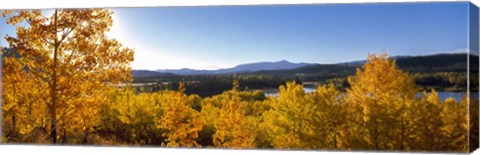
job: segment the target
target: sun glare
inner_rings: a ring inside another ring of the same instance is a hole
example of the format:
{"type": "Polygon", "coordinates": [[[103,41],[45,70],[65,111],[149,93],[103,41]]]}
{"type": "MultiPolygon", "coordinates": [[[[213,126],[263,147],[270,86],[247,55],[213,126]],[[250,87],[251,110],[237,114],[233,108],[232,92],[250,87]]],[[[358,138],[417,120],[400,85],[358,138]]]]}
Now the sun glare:
{"type": "Polygon", "coordinates": [[[116,39],[123,44],[127,44],[127,40],[126,39],[128,38],[127,35],[128,32],[123,30],[122,25],[121,19],[117,13],[115,13],[112,15],[113,23],[111,27],[110,26],[110,31],[105,34],[110,38],[112,38],[116,39]]]}
{"type": "Polygon", "coordinates": [[[88,26],[88,22],[86,21],[84,21],[80,24],[84,27],[87,27],[88,26]]]}

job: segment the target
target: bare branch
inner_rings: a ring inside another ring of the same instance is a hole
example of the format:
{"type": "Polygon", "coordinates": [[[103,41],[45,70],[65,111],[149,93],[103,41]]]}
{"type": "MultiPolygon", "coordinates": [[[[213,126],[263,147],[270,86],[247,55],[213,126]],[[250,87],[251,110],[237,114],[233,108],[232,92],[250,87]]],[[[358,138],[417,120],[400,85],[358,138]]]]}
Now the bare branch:
{"type": "Polygon", "coordinates": [[[75,26],[71,28],[65,35],[65,32],[63,36],[62,34],[62,37],[58,43],[59,44],[63,42],[64,40],[65,39],[66,39],[75,28],[75,26]]]}

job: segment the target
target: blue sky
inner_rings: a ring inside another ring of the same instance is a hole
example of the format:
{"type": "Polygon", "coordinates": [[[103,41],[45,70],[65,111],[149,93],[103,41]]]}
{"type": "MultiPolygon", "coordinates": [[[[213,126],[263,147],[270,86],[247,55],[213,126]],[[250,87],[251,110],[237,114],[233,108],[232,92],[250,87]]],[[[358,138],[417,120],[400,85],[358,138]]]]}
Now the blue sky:
{"type": "MultiPolygon", "coordinates": [[[[312,5],[275,5],[253,6],[166,7],[146,8],[114,8],[114,25],[109,35],[116,38],[127,46],[135,49],[135,60],[131,64],[134,69],[177,69],[182,68],[205,69],[214,69],[232,67],[239,64],[263,61],[272,61],[287,60],[293,62],[324,63],[334,63],[365,59],[368,53],[387,51],[391,55],[421,55],[450,52],[457,52],[467,48],[467,15],[468,2],[462,2],[448,3],[395,3],[373,4],[334,4],[312,5]]],[[[14,34],[13,28],[4,24],[6,19],[1,19],[0,24],[2,36],[6,34],[14,34]]],[[[1,39],[1,45],[6,46],[5,40],[1,39]]]]}

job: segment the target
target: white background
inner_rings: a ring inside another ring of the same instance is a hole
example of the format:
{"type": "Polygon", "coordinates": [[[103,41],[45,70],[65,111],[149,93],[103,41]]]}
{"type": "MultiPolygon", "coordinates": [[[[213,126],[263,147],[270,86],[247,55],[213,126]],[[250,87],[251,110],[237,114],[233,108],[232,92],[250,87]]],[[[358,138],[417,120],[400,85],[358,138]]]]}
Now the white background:
{"type": "MultiPolygon", "coordinates": [[[[340,3],[363,3],[386,2],[424,2],[429,0],[260,0],[173,0],[0,0],[0,9],[10,9],[53,8],[82,8],[105,7],[131,7],[154,6],[194,6],[217,5],[241,5],[264,4],[285,4],[340,3]]],[[[137,155],[150,154],[212,154],[212,155],[237,154],[262,155],[267,154],[289,155],[338,154],[406,154],[404,153],[384,153],[362,152],[350,152],[316,151],[286,151],[264,150],[236,150],[214,149],[178,149],[156,148],[121,147],[106,147],[84,146],[56,146],[34,145],[0,145],[0,155],[9,154],[33,154],[37,155],[46,154],[48,155],[59,154],[79,155],[94,154],[137,155]]],[[[478,6],[480,6],[480,0],[471,0],[478,6]]],[[[433,0],[437,2],[449,0],[433,0]]],[[[478,150],[473,154],[480,154],[478,150]]]]}

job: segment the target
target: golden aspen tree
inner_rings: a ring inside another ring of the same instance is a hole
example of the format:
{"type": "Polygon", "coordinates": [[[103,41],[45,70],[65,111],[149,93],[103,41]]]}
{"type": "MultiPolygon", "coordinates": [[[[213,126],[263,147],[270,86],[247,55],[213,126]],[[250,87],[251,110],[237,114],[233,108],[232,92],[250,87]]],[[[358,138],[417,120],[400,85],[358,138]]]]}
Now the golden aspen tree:
{"type": "Polygon", "coordinates": [[[213,136],[215,133],[215,120],[219,118],[218,117],[220,112],[220,108],[213,105],[213,101],[214,102],[212,98],[206,98],[202,99],[202,106],[201,113],[202,119],[204,123],[202,129],[199,133],[199,137],[197,141],[197,143],[205,147],[212,147],[214,146],[213,141],[213,136]]]}
{"type": "Polygon", "coordinates": [[[233,82],[233,87],[231,91],[225,92],[219,96],[220,98],[221,107],[218,112],[218,117],[214,120],[215,134],[212,136],[213,142],[216,147],[239,148],[255,148],[255,132],[252,121],[255,121],[251,118],[246,116],[246,103],[241,101],[238,90],[239,86],[238,80],[233,82]]]}
{"type": "Polygon", "coordinates": [[[387,54],[383,53],[377,57],[376,55],[369,55],[366,64],[356,71],[356,75],[348,78],[351,87],[347,89],[348,100],[348,104],[353,104],[353,107],[358,107],[359,114],[355,117],[351,117],[353,122],[356,122],[357,127],[349,126],[353,129],[358,129],[353,133],[363,135],[360,140],[357,139],[359,146],[353,149],[371,149],[380,150],[385,149],[398,150],[402,150],[405,145],[405,137],[407,137],[405,130],[406,120],[405,115],[401,115],[405,112],[405,107],[415,99],[415,95],[417,91],[414,81],[405,73],[397,68],[395,62],[388,58],[387,54]],[[368,144],[366,147],[362,144],[368,144]]]}
{"type": "MultiPolygon", "coordinates": [[[[256,135],[255,140],[255,144],[257,148],[270,149],[274,148],[272,141],[270,137],[269,132],[270,129],[266,121],[269,121],[263,117],[263,113],[265,112],[262,112],[257,115],[251,116],[253,117],[253,121],[251,122],[253,125],[254,126],[256,135]]],[[[267,105],[269,101],[265,100],[267,101],[263,101],[261,106],[264,106],[266,103],[267,105]]]]}
{"type": "Polygon", "coordinates": [[[61,10],[55,9],[51,16],[46,16],[39,10],[2,11],[2,16],[6,18],[7,23],[16,26],[16,37],[10,36],[5,37],[11,48],[17,51],[21,57],[14,59],[33,76],[34,83],[45,86],[41,93],[46,93],[45,98],[40,99],[44,103],[32,105],[36,108],[46,107],[45,112],[48,116],[44,128],[50,136],[52,143],[58,143],[59,130],[68,130],[77,132],[87,132],[91,130],[97,117],[90,117],[96,115],[99,104],[104,101],[102,94],[104,88],[116,83],[130,80],[130,69],[129,64],[133,59],[133,50],[124,47],[117,41],[106,36],[112,24],[112,12],[104,9],[93,9],[61,10]],[[80,117],[85,117],[78,120],[74,120],[80,117]]]}
{"type": "Polygon", "coordinates": [[[366,127],[365,129],[363,125],[364,123],[363,116],[363,112],[362,108],[360,104],[351,104],[348,102],[349,98],[348,94],[341,94],[342,98],[343,98],[346,105],[345,104],[345,109],[343,109],[345,112],[345,118],[344,127],[340,129],[339,133],[342,138],[339,144],[341,148],[347,149],[348,150],[352,150],[359,149],[363,150],[368,147],[368,143],[366,143],[365,137],[366,127]]]}
{"type": "Polygon", "coordinates": [[[199,112],[193,109],[188,102],[189,97],[184,94],[185,89],[184,87],[184,83],[181,83],[177,92],[167,92],[163,95],[167,98],[161,103],[162,112],[162,116],[159,120],[158,127],[167,131],[163,134],[166,138],[166,143],[161,145],[172,147],[187,147],[198,146],[196,140],[198,137],[198,132],[202,130],[203,123],[199,112]]]}
{"type": "Polygon", "coordinates": [[[409,138],[409,150],[424,151],[430,151],[465,152],[467,148],[467,139],[468,129],[465,98],[461,103],[452,98],[448,98],[442,103],[438,94],[434,89],[430,93],[424,92],[417,102],[410,107],[408,114],[411,120],[409,128],[411,135],[409,138]]]}
{"type": "Polygon", "coordinates": [[[324,143],[322,148],[329,149],[341,149],[345,148],[345,141],[343,136],[341,133],[345,130],[346,116],[346,105],[340,93],[333,84],[328,85],[319,86],[316,90],[312,95],[315,104],[317,109],[314,116],[318,116],[310,119],[316,120],[317,122],[319,118],[322,122],[315,123],[317,132],[325,132],[324,143]]]}
{"type": "Polygon", "coordinates": [[[408,113],[411,117],[411,124],[409,128],[412,134],[409,138],[409,144],[410,150],[434,150],[440,143],[440,129],[443,125],[442,119],[440,115],[442,104],[439,97],[437,92],[433,89],[431,93],[424,92],[416,104],[413,104],[410,108],[408,113]]]}
{"type": "Polygon", "coordinates": [[[441,126],[438,138],[439,142],[433,150],[437,151],[460,152],[468,152],[468,135],[469,131],[468,120],[468,103],[469,97],[463,97],[461,101],[457,102],[452,98],[448,98],[442,103],[441,110],[439,116],[442,121],[442,126],[441,126]]]}
{"type": "Polygon", "coordinates": [[[309,105],[303,105],[313,101],[307,101],[306,95],[304,91],[302,86],[294,83],[296,82],[289,82],[284,86],[280,86],[278,99],[274,99],[270,104],[271,108],[270,110],[264,113],[265,122],[268,129],[268,134],[274,147],[282,149],[309,149],[316,148],[313,146],[309,146],[307,136],[311,136],[314,131],[302,120],[307,118],[305,110],[308,110],[312,107],[306,107],[309,105]]]}
{"type": "Polygon", "coordinates": [[[109,105],[104,105],[108,108],[103,110],[102,120],[98,128],[99,132],[106,131],[114,131],[115,136],[119,136],[119,139],[124,140],[127,144],[134,145],[155,144],[160,142],[159,138],[162,133],[157,128],[157,120],[159,120],[161,116],[161,96],[157,93],[148,94],[146,93],[137,95],[130,87],[124,90],[114,90],[111,92],[109,105]]]}
{"type": "Polygon", "coordinates": [[[245,91],[239,92],[241,100],[241,101],[246,102],[247,106],[246,107],[246,114],[245,114],[249,119],[250,124],[251,124],[254,129],[255,137],[255,146],[258,148],[264,148],[269,149],[273,148],[273,144],[272,146],[269,136],[268,138],[268,128],[264,125],[265,120],[262,116],[264,112],[269,110],[270,108],[269,104],[270,100],[264,95],[264,92],[257,90],[253,91],[245,91]]]}
{"type": "Polygon", "coordinates": [[[264,113],[265,120],[264,122],[269,132],[270,137],[273,144],[276,148],[287,149],[338,149],[341,145],[341,140],[340,129],[344,121],[343,106],[340,102],[339,92],[335,89],[333,85],[318,87],[314,93],[305,93],[302,86],[292,82],[280,87],[280,93],[278,98],[272,101],[270,110],[264,113]]]}

